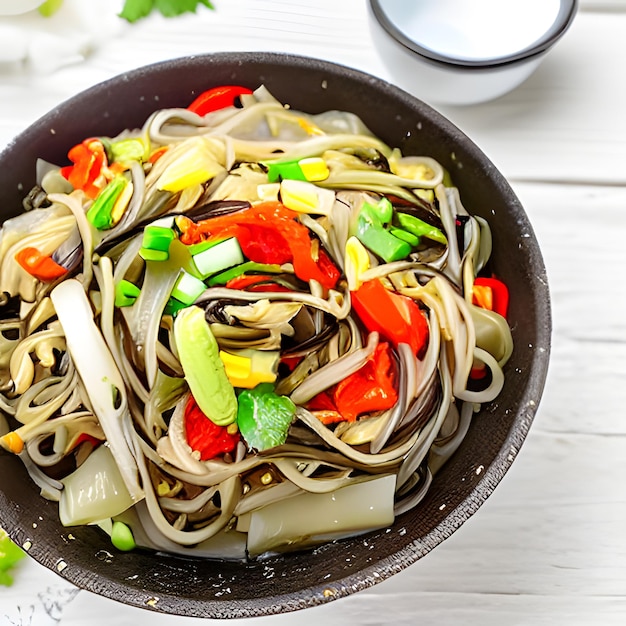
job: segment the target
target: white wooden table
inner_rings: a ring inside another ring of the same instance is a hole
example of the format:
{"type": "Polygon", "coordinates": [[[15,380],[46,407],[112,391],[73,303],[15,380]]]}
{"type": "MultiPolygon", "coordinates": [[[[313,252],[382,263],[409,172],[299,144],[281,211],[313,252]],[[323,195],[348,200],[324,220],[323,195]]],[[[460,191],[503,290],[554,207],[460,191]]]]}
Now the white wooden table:
{"type": "MultiPolygon", "coordinates": [[[[438,107],[486,152],[512,183],[526,209],[543,249],[553,298],[554,331],[551,370],[539,413],[518,459],[492,497],[461,529],[425,558],[394,577],[366,591],[315,609],[254,620],[259,625],[292,626],[358,624],[569,625],[626,625],[626,317],[621,307],[626,304],[626,39],[626,0],[585,0],[571,29],[531,78],[517,90],[493,102],[468,108],[438,107]]],[[[0,66],[0,147],[60,101],[83,89],[123,71],[160,60],[195,53],[242,50],[282,51],[320,57],[390,78],[371,40],[366,0],[214,0],[216,11],[200,9],[196,15],[166,20],[156,16],[120,30],[114,14],[121,0],[97,1],[107,8],[89,35],[108,34],[85,60],[52,71],[15,65],[0,66]]],[[[187,626],[205,624],[206,620],[155,615],[78,590],[28,558],[18,567],[13,588],[0,588],[0,625],[125,626],[144,620],[154,626],[187,626]]]]}

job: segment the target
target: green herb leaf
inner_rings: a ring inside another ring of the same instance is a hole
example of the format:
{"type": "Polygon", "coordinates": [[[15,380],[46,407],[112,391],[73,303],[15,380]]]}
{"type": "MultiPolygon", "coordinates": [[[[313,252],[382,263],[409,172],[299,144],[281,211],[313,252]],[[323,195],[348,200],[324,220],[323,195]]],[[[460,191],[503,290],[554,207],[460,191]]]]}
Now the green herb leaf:
{"type": "Polygon", "coordinates": [[[155,7],[166,17],[174,17],[186,12],[195,12],[198,5],[201,4],[211,9],[214,8],[208,0],[155,0],[155,7]]]}
{"type": "Polygon", "coordinates": [[[8,586],[12,584],[13,580],[8,571],[20,560],[26,555],[8,536],[1,528],[0,530],[0,585],[8,586]]]}
{"type": "Polygon", "coordinates": [[[41,15],[45,17],[49,17],[56,13],[59,9],[63,3],[63,0],[48,0],[38,7],[38,10],[41,15]]]}
{"type": "Polygon", "coordinates": [[[131,23],[135,22],[151,13],[154,7],[154,0],[126,0],[122,10],[119,16],[131,23]]]}
{"type": "Polygon", "coordinates": [[[150,14],[153,10],[157,10],[164,16],[168,18],[175,17],[187,12],[195,12],[199,4],[211,9],[215,9],[210,0],[126,0],[120,16],[121,17],[132,23],[150,14]]]}

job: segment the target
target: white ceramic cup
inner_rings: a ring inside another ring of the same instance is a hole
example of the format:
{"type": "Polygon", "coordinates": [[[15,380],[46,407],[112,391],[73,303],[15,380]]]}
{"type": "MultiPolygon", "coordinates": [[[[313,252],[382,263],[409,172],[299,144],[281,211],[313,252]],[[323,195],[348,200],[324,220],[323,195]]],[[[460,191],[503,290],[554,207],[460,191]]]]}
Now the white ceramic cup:
{"type": "Polygon", "coordinates": [[[421,99],[434,103],[460,105],[476,104],[497,98],[517,87],[534,72],[549,50],[567,30],[576,12],[577,0],[438,0],[370,0],[371,32],[377,50],[395,82],[421,99]]]}

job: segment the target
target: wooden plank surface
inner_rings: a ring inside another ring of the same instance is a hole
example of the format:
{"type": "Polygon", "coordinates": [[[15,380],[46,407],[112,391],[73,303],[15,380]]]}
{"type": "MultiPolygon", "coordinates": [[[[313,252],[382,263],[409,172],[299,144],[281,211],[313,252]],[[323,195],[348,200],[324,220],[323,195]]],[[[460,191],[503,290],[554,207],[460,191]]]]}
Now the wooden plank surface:
{"type": "MultiPolygon", "coordinates": [[[[626,184],[626,116],[622,115],[626,101],[626,83],[619,59],[626,59],[626,11],[604,11],[593,2],[585,4],[561,42],[550,51],[534,75],[515,91],[487,104],[468,107],[435,106],[475,141],[510,179],[609,184],[626,184]]],[[[124,29],[97,47],[86,63],[70,65],[48,75],[31,68],[26,71],[21,66],[4,68],[0,85],[0,146],[5,145],[12,137],[64,99],[100,81],[133,68],[177,56],[218,51],[255,50],[298,53],[330,60],[391,80],[392,76],[372,41],[366,0],[309,3],[304,0],[215,0],[216,11],[203,10],[173,21],[157,17],[124,29]]]]}

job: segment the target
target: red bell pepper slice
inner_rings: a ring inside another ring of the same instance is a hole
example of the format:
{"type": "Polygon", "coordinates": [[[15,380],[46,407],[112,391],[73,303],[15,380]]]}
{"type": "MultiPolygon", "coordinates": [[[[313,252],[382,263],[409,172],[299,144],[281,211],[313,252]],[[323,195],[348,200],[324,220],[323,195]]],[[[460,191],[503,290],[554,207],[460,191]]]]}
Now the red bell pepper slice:
{"type": "Polygon", "coordinates": [[[277,228],[270,224],[260,223],[262,224],[254,224],[238,225],[237,229],[238,233],[237,237],[243,252],[246,257],[252,261],[260,263],[280,265],[291,261],[292,257],[288,241],[286,239],[277,228]]]}
{"type": "Polygon", "coordinates": [[[378,278],[363,283],[357,290],[351,292],[352,306],[365,327],[370,332],[377,332],[396,347],[401,343],[405,343],[409,345],[416,356],[421,357],[425,351],[428,343],[429,329],[426,317],[415,301],[407,297],[388,290],[378,278]]]}
{"type": "Polygon", "coordinates": [[[389,409],[393,407],[397,401],[397,393],[395,385],[396,372],[394,362],[391,355],[391,348],[388,342],[380,342],[372,355],[361,369],[348,376],[328,390],[317,395],[308,404],[307,409],[315,411],[325,424],[340,421],[354,422],[361,415],[389,409]]]}
{"type": "Polygon", "coordinates": [[[15,259],[21,267],[34,277],[42,282],[51,282],[63,276],[67,273],[67,269],[54,261],[50,256],[42,254],[36,247],[25,247],[15,255],[15,259]]]}
{"type": "Polygon", "coordinates": [[[230,280],[226,283],[225,287],[229,289],[244,290],[258,292],[286,292],[290,291],[286,286],[274,283],[272,275],[262,275],[258,274],[248,275],[244,274],[230,280]]]}
{"type": "Polygon", "coordinates": [[[199,408],[194,398],[190,397],[185,408],[184,423],[187,442],[192,449],[199,452],[201,460],[209,460],[233,451],[240,440],[240,435],[238,431],[234,433],[229,432],[229,426],[220,426],[211,421],[199,408]]]}
{"type": "Polygon", "coordinates": [[[494,277],[478,277],[474,280],[472,298],[473,304],[495,312],[506,318],[508,313],[509,293],[507,286],[500,280],[494,277]]]}
{"type": "Polygon", "coordinates": [[[397,401],[397,393],[394,385],[395,369],[389,344],[381,341],[377,346],[372,356],[361,369],[339,382],[336,386],[333,395],[338,411],[349,421],[355,421],[358,415],[392,408],[397,401]]]}
{"type": "Polygon", "coordinates": [[[289,210],[279,202],[270,201],[260,203],[240,211],[219,217],[206,219],[195,224],[182,220],[176,223],[182,232],[181,239],[187,246],[209,238],[236,236],[245,256],[252,261],[269,264],[293,263],[295,275],[303,281],[316,280],[326,288],[334,288],[341,275],[339,271],[323,248],[319,247],[314,251],[312,238],[309,229],[298,221],[296,212],[289,210]]]}
{"type": "Polygon", "coordinates": [[[319,393],[307,403],[307,409],[314,413],[315,417],[325,425],[328,425],[344,421],[346,421],[346,419],[338,410],[331,395],[333,389],[330,389],[319,393]]]}
{"type": "Polygon", "coordinates": [[[242,86],[232,85],[226,85],[209,89],[198,96],[187,108],[188,110],[203,116],[210,112],[232,106],[234,106],[238,98],[242,95],[253,94],[252,90],[242,86]]]}
{"type": "Polygon", "coordinates": [[[98,138],[89,138],[69,150],[68,157],[73,164],[60,169],[61,173],[71,184],[74,188],[83,190],[89,198],[94,199],[106,184],[107,180],[99,180],[103,170],[108,164],[104,146],[98,138]]]}
{"type": "Polygon", "coordinates": [[[103,441],[87,433],[81,433],[77,438],[73,445],[73,449],[77,448],[81,444],[85,442],[89,442],[94,448],[102,443],[103,441]]]}

